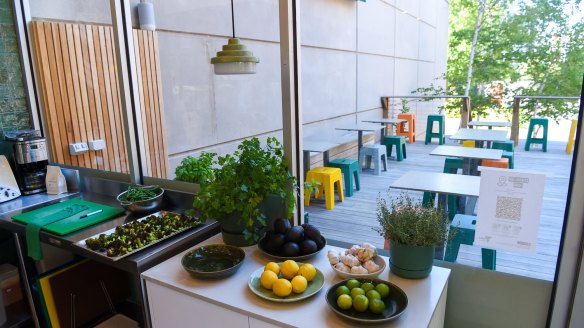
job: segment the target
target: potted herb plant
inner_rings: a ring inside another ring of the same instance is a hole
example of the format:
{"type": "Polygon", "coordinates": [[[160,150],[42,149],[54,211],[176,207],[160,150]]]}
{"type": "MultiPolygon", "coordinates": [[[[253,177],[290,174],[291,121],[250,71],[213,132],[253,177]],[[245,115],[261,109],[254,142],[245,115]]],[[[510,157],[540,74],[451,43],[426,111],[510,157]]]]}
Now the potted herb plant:
{"type": "Polygon", "coordinates": [[[215,153],[203,152],[199,157],[188,156],[182,160],[179,166],[175,170],[175,180],[196,183],[203,185],[208,183],[214,179],[213,165],[215,162],[215,153]]]}
{"type": "Polygon", "coordinates": [[[443,247],[449,236],[449,221],[442,211],[433,207],[426,206],[410,197],[407,193],[402,193],[399,197],[393,198],[389,204],[380,195],[377,200],[377,217],[380,227],[374,229],[387,240],[389,240],[390,264],[390,271],[404,278],[423,278],[429,275],[432,269],[435,247],[443,247]]]}
{"type": "Polygon", "coordinates": [[[264,147],[256,137],[242,142],[234,153],[218,157],[217,162],[219,166],[213,169],[214,179],[201,187],[194,200],[193,207],[203,219],[211,218],[220,221],[224,241],[230,245],[243,246],[255,244],[261,238],[272,221],[279,217],[291,218],[295,203],[296,187],[296,180],[290,173],[283,155],[282,145],[274,138],[268,138],[264,147]]]}

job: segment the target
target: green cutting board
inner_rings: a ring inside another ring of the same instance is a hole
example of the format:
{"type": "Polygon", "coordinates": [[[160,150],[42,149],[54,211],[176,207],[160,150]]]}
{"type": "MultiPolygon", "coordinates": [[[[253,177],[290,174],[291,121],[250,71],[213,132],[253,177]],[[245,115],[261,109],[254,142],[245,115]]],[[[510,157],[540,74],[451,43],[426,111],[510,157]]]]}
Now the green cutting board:
{"type": "Polygon", "coordinates": [[[79,199],[71,199],[55,204],[47,206],[28,212],[23,213],[12,217],[13,220],[23,223],[29,223],[34,221],[56,213],[67,207],[75,204],[88,206],[88,209],[74,215],[42,227],[43,230],[60,235],[65,235],[117,216],[125,211],[121,208],[116,208],[79,199]],[[79,218],[83,215],[97,210],[103,210],[99,213],[85,218],[79,218]]]}

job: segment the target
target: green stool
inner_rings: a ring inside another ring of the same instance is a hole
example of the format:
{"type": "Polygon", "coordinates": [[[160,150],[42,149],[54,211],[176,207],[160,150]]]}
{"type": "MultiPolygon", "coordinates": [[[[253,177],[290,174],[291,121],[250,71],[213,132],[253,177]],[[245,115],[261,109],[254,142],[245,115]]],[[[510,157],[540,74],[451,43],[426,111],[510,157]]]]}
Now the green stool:
{"type": "Polygon", "coordinates": [[[498,149],[503,150],[503,154],[502,157],[504,158],[508,158],[509,160],[509,168],[512,169],[514,168],[514,142],[512,141],[508,141],[504,142],[493,142],[492,145],[492,149],[498,149]]]}
{"type": "Polygon", "coordinates": [[[463,170],[463,159],[461,158],[456,158],[446,157],[445,160],[444,166],[443,173],[446,173],[457,174],[458,170],[459,169],[463,170]]]}
{"type": "MultiPolygon", "coordinates": [[[[452,221],[454,217],[456,214],[457,208],[458,196],[452,195],[448,195],[447,201],[448,213],[449,220],[452,221]]],[[[424,192],[422,202],[423,206],[431,207],[435,207],[434,206],[435,199],[437,194],[429,192],[424,192]]]]}
{"type": "Polygon", "coordinates": [[[394,144],[396,147],[396,160],[401,161],[405,158],[407,158],[406,149],[406,138],[401,136],[385,136],[383,139],[383,143],[386,147],[386,152],[388,157],[391,156],[392,151],[394,144]]]}
{"type": "Polygon", "coordinates": [[[425,144],[431,143],[431,138],[439,138],[439,144],[442,145],[445,143],[445,119],[444,115],[430,114],[427,118],[427,123],[425,140],[425,144]],[[433,128],[434,122],[438,122],[438,132],[433,132],[433,128]]]}
{"type": "Polygon", "coordinates": [[[338,158],[328,162],[327,166],[331,167],[340,168],[342,173],[345,184],[345,195],[349,197],[353,196],[353,185],[352,176],[354,176],[356,190],[360,190],[360,176],[359,163],[357,160],[345,158],[338,158]]]}
{"type": "Polygon", "coordinates": [[[525,151],[529,151],[531,144],[542,144],[543,151],[547,153],[547,144],[548,122],[548,118],[531,118],[530,121],[525,147],[525,151]],[[543,128],[543,137],[541,138],[532,137],[534,129],[536,125],[541,125],[543,128]]]}
{"type": "MultiPolygon", "coordinates": [[[[454,233],[454,238],[448,242],[444,258],[444,261],[455,262],[457,258],[461,244],[469,245],[473,245],[475,234],[476,216],[458,214],[455,215],[450,227],[452,233],[454,233]]],[[[496,251],[491,249],[481,248],[482,256],[482,268],[485,269],[495,270],[496,266],[496,251]]]]}

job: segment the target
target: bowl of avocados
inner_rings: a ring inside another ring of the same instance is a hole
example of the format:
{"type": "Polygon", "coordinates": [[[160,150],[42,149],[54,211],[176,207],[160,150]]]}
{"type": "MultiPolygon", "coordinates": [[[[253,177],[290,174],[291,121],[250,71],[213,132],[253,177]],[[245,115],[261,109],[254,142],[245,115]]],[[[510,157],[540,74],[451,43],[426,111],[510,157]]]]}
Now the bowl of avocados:
{"type": "Polygon", "coordinates": [[[326,245],[326,240],[315,226],[307,223],[297,226],[291,226],[289,220],[285,219],[276,219],[273,226],[258,243],[258,247],[262,252],[270,257],[280,260],[289,260],[302,261],[313,257],[321,251],[326,245]]]}

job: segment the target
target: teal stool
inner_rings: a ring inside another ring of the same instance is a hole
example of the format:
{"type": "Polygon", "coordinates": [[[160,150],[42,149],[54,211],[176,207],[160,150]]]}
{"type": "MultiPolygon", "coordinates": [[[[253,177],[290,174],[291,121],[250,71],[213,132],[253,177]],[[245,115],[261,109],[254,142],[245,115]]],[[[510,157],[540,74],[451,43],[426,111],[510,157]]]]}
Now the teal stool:
{"type": "Polygon", "coordinates": [[[305,210],[304,215],[304,223],[309,223],[309,212],[306,212],[305,210]]]}
{"type": "Polygon", "coordinates": [[[356,190],[360,190],[360,176],[359,163],[357,160],[345,158],[338,158],[328,162],[327,166],[331,167],[340,168],[343,175],[345,186],[345,196],[351,197],[353,194],[353,181],[352,177],[354,177],[356,190]]]}
{"type": "Polygon", "coordinates": [[[508,141],[504,142],[493,142],[492,145],[492,149],[498,149],[503,150],[503,154],[502,157],[504,158],[508,158],[509,162],[509,168],[512,169],[514,168],[514,142],[512,141],[508,141]]]}
{"type": "Polygon", "coordinates": [[[445,160],[443,172],[444,173],[458,174],[458,169],[463,169],[463,159],[461,158],[456,158],[446,157],[445,160]]]}
{"type": "MultiPolygon", "coordinates": [[[[444,258],[444,261],[455,262],[457,258],[461,244],[469,245],[473,245],[475,234],[476,216],[458,214],[455,215],[450,227],[451,231],[454,235],[453,239],[448,242],[444,258]]],[[[491,249],[481,248],[482,258],[482,268],[484,269],[495,270],[496,266],[496,251],[491,249]]]]}
{"type": "Polygon", "coordinates": [[[530,121],[525,147],[525,151],[529,151],[531,144],[542,144],[543,151],[547,153],[547,144],[548,122],[548,118],[531,118],[530,121]],[[533,132],[536,125],[541,125],[543,129],[543,137],[539,138],[533,137],[533,132]]]}
{"type": "Polygon", "coordinates": [[[406,138],[401,136],[385,136],[383,139],[383,143],[386,147],[387,156],[391,156],[393,147],[394,145],[396,148],[396,160],[401,161],[405,158],[407,158],[406,147],[406,138]]]}
{"type": "Polygon", "coordinates": [[[430,114],[427,118],[427,123],[425,140],[425,144],[431,143],[431,138],[439,138],[439,144],[442,145],[445,143],[445,119],[444,115],[430,114]],[[438,122],[438,132],[433,132],[433,128],[434,122],[438,122]]]}
{"type": "MultiPolygon", "coordinates": [[[[448,216],[450,221],[454,220],[453,219],[456,214],[457,208],[458,196],[452,195],[448,195],[447,198],[448,216]]],[[[424,192],[422,201],[422,205],[425,206],[430,207],[434,207],[435,197],[436,199],[436,193],[424,192]]]]}

